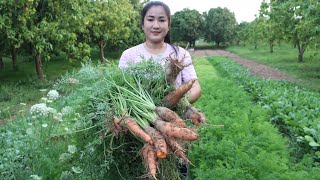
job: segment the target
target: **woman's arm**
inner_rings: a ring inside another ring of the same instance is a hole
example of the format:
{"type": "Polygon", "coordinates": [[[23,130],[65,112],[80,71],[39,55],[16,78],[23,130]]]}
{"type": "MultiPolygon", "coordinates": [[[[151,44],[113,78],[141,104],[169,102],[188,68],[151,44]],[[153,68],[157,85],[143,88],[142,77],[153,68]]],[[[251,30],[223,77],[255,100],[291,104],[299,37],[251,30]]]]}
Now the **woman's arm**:
{"type": "Polygon", "coordinates": [[[200,85],[198,80],[195,80],[195,81],[192,87],[186,96],[189,102],[190,104],[191,102],[191,104],[195,102],[200,98],[202,93],[200,85]]]}

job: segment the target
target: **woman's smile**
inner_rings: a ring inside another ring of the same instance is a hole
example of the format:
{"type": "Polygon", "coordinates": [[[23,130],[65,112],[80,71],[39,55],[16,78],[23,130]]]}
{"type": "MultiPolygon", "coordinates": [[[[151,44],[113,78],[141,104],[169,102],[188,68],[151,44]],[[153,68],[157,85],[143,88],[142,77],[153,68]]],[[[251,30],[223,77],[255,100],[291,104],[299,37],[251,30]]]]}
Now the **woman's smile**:
{"type": "Polygon", "coordinates": [[[165,38],[169,30],[169,19],[163,7],[161,6],[153,6],[148,10],[144,19],[143,28],[146,37],[146,41],[153,44],[156,43],[163,43],[165,38]]]}

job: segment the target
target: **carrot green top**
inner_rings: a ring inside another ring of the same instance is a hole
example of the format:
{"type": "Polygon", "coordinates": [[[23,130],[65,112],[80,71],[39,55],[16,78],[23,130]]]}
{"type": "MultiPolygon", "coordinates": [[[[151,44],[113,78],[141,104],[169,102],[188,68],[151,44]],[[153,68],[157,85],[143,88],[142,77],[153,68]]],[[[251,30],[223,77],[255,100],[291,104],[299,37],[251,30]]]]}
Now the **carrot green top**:
{"type": "MultiPolygon", "coordinates": [[[[171,54],[172,57],[176,57],[174,50],[171,46],[167,44],[166,49],[162,54],[153,54],[148,51],[147,50],[143,44],[138,44],[140,45],[135,46],[124,51],[121,56],[118,67],[122,68],[126,68],[130,63],[137,63],[145,59],[151,59],[151,58],[160,63],[164,65],[167,57],[171,54]]],[[[198,79],[193,64],[190,64],[192,65],[186,67],[181,71],[177,77],[176,81],[176,85],[181,85],[190,80],[197,79],[198,79]]],[[[184,62],[185,64],[189,64],[193,61],[191,59],[190,53],[183,48],[177,46],[178,48],[177,59],[181,60],[184,56],[184,62]]]]}

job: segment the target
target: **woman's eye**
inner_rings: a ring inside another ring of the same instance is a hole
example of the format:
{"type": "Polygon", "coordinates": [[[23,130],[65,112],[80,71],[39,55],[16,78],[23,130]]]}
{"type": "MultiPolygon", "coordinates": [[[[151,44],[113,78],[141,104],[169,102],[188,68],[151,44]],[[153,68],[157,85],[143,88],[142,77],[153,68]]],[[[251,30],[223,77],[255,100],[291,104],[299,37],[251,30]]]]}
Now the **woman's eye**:
{"type": "Polygon", "coordinates": [[[152,19],[147,19],[147,21],[151,22],[152,21],[154,20],[152,19]]]}

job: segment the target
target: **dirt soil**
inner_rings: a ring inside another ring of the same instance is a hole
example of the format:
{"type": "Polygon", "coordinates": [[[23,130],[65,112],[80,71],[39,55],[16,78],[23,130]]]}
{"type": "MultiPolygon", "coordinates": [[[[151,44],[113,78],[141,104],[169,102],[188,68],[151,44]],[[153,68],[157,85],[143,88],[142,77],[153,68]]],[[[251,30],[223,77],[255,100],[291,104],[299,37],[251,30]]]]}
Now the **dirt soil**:
{"type": "Polygon", "coordinates": [[[265,65],[260,64],[250,60],[242,58],[236,54],[228,52],[229,51],[219,50],[197,50],[193,51],[190,51],[190,55],[198,57],[213,56],[223,56],[228,57],[234,61],[240,64],[246,68],[249,69],[252,74],[263,78],[272,79],[283,80],[294,81],[295,79],[283,73],[278,70],[265,65]]]}

